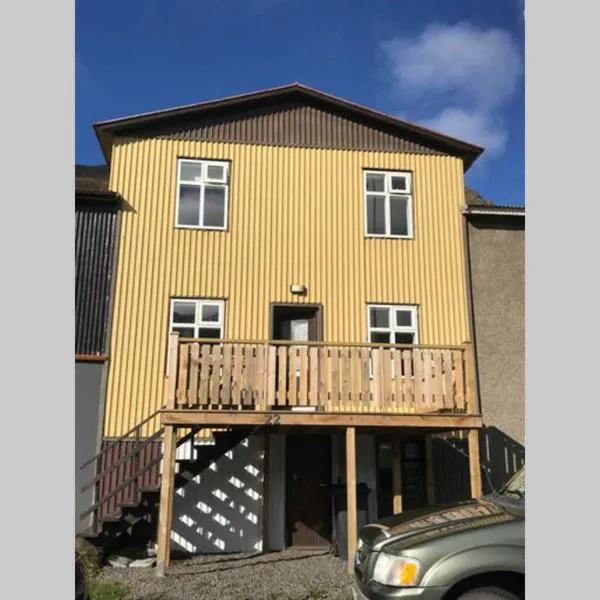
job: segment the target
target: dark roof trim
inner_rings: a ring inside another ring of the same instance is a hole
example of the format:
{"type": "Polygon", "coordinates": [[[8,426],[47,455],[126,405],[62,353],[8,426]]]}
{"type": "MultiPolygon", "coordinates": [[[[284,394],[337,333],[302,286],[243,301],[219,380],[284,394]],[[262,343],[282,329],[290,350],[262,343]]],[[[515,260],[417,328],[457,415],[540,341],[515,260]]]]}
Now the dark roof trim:
{"type": "Polygon", "coordinates": [[[76,188],[75,191],[76,201],[79,202],[93,201],[114,202],[118,202],[122,200],[122,197],[116,192],[105,190],[93,190],[85,188],[76,188]]]}
{"type": "Polygon", "coordinates": [[[463,215],[481,215],[504,216],[525,217],[525,207],[521,206],[495,205],[469,205],[462,208],[463,215]]]}
{"type": "Polygon", "coordinates": [[[421,126],[410,123],[372,109],[301,84],[297,82],[292,84],[267,89],[173,108],[143,113],[127,117],[98,122],[93,125],[106,159],[109,163],[114,135],[131,127],[151,125],[207,112],[214,109],[236,108],[245,104],[286,97],[295,94],[300,94],[308,98],[322,102],[334,108],[352,113],[375,123],[394,127],[401,133],[411,133],[421,139],[424,145],[431,144],[441,147],[448,153],[460,156],[464,162],[464,171],[468,169],[484,150],[482,147],[451,137],[421,126]]]}
{"type": "Polygon", "coordinates": [[[109,171],[108,165],[79,165],[75,164],[75,195],[77,201],[120,201],[122,198],[119,194],[108,189],[109,171]]]}

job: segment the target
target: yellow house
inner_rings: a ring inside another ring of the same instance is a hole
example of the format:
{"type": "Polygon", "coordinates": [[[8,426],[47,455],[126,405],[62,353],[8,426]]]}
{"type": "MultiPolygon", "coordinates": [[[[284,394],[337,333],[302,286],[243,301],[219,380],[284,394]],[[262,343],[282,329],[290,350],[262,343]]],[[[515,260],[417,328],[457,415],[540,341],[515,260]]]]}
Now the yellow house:
{"type": "MultiPolygon", "coordinates": [[[[435,500],[430,434],[467,429],[472,442],[481,423],[476,394],[468,309],[463,222],[460,210],[465,203],[464,173],[482,152],[480,148],[298,84],[263,91],[98,123],[94,127],[110,169],[110,188],[125,199],[119,243],[102,452],[93,511],[115,530],[158,532],[159,566],[168,565],[171,547],[192,552],[275,550],[288,546],[335,545],[343,555],[354,548],[357,523],[435,500]],[[347,521],[339,518],[338,499],[347,494],[347,521]],[[124,519],[131,506],[137,507],[136,518],[124,519]],[[141,505],[158,507],[144,516],[141,505]]],[[[470,444],[472,494],[480,494],[478,451],[470,444]]]]}

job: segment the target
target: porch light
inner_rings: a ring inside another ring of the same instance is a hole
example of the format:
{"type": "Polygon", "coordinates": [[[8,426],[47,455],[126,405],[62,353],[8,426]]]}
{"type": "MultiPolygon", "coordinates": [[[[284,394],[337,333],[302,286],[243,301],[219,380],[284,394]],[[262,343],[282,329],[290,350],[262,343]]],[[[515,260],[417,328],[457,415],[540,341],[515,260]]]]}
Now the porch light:
{"type": "Polygon", "coordinates": [[[290,287],[290,292],[293,294],[301,295],[305,295],[307,292],[307,288],[305,284],[291,284],[290,287]]]}

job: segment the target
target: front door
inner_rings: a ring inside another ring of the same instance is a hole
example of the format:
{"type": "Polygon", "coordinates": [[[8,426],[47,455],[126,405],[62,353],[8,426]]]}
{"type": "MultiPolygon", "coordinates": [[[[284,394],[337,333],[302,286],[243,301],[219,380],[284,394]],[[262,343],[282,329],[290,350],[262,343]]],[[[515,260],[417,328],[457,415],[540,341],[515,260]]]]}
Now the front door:
{"type": "MultiPolygon", "coordinates": [[[[271,338],[276,341],[281,340],[297,342],[290,349],[298,349],[304,346],[303,342],[322,340],[321,321],[321,309],[320,305],[298,304],[289,305],[273,305],[271,316],[271,338]]],[[[305,389],[309,389],[311,375],[309,369],[306,373],[301,373],[301,362],[297,352],[295,361],[290,357],[289,361],[284,361],[286,373],[282,380],[280,369],[280,361],[277,357],[276,366],[276,388],[278,396],[286,396],[293,382],[299,390],[301,386],[301,379],[305,378],[305,389]],[[281,389],[282,385],[287,386],[286,390],[281,389]]],[[[297,400],[289,400],[296,410],[298,405],[305,405],[307,399],[305,398],[298,403],[297,400]]],[[[283,403],[279,401],[276,408],[281,409],[288,406],[287,401],[283,403]]]]}
{"type": "Polygon", "coordinates": [[[272,307],[271,330],[271,336],[273,340],[312,341],[317,341],[322,339],[321,334],[321,310],[319,306],[303,304],[292,304],[290,305],[275,305],[272,307]]]}
{"type": "Polygon", "coordinates": [[[288,435],[286,443],[286,545],[301,547],[326,547],[330,545],[332,533],[331,474],[331,437],[326,435],[316,435],[288,435]]]}

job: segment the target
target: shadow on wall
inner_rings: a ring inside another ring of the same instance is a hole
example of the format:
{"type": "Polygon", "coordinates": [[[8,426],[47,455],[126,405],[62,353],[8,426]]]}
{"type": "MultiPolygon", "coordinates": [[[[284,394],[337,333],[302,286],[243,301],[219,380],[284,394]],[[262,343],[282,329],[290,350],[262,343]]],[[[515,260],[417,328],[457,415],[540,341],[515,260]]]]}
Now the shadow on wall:
{"type": "Polygon", "coordinates": [[[484,492],[489,494],[492,490],[491,486],[497,490],[506,483],[509,478],[525,464],[525,447],[521,444],[505,434],[499,429],[493,426],[484,428],[480,433],[480,457],[481,463],[487,470],[489,478],[483,476],[484,492]]]}
{"type": "Polygon", "coordinates": [[[244,440],[213,463],[191,482],[176,491],[173,509],[172,547],[174,551],[192,554],[203,553],[209,554],[220,553],[253,552],[262,550],[260,516],[262,497],[262,479],[263,447],[261,437],[255,436],[244,440]]]}
{"type": "MultiPolygon", "coordinates": [[[[471,499],[469,460],[467,440],[456,437],[434,438],[434,450],[436,503],[444,504],[471,499]]],[[[482,469],[482,477],[483,493],[487,494],[499,489],[525,462],[525,447],[495,427],[486,427],[480,431],[479,441],[480,447],[480,461],[482,469]]]]}

